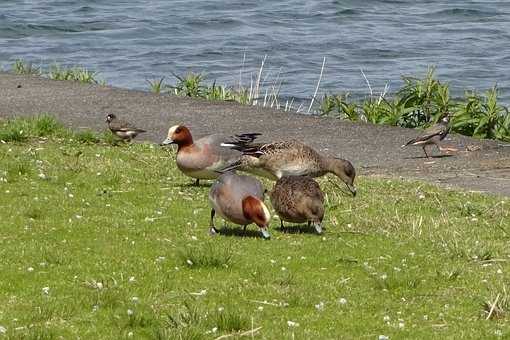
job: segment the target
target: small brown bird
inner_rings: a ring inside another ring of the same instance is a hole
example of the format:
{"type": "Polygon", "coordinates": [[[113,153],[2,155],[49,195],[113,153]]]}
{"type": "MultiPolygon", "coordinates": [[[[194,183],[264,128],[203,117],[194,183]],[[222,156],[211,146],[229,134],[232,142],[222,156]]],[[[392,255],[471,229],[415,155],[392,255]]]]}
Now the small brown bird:
{"type": "Polygon", "coordinates": [[[277,180],[270,194],[271,202],[281,221],[281,228],[284,228],[283,221],[295,223],[301,223],[308,222],[308,226],[313,225],[318,234],[322,234],[322,222],[324,215],[324,195],[319,185],[315,180],[308,176],[286,176],[277,180]]]}
{"type": "Polygon", "coordinates": [[[223,146],[227,146],[243,152],[243,156],[236,162],[225,168],[225,170],[238,169],[275,180],[287,176],[302,176],[319,177],[328,173],[332,173],[341,179],[347,186],[354,197],[356,194],[356,188],[354,185],[354,181],[356,174],[352,163],[344,159],[322,155],[314,149],[296,140],[262,144],[254,144],[224,143],[223,146]]]}
{"type": "Polygon", "coordinates": [[[211,208],[210,232],[212,236],[218,232],[214,225],[214,217],[216,212],[225,219],[239,225],[243,225],[245,230],[248,224],[255,223],[259,228],[264,239],[269,239],[270,235],[268,231],[268,227],[270,220],[270,213],[264,203],[264,195],[265,191],[261,182],[253,177],[240,175],[230,172],[220,176],[210,189],[209,196],[209,200],[211,208]]]}
{"type": "Polygon", "coordinates": [[[440,122],[436,124],[425,130],[423,134],[416,138],[409,141],[401,147],[405,147],[409,145],[421,145],[426,157],[430,158],[426,150],[426,146],[434,144],[440,152],[447,151],[455,151],[455,149],[449,148],[441,148],[440,142],[446,137],[450,130],[449,125],[449,116],[445,116],[440,122]]]}
{"type": "Polygon", "coordinates": [[[119,119],[113,114],[107,114],[106,121],[111,132],[121,139],[125,141],[131,142],[137,135],[146,131],[138,128],[127,122],[119,119]]]}

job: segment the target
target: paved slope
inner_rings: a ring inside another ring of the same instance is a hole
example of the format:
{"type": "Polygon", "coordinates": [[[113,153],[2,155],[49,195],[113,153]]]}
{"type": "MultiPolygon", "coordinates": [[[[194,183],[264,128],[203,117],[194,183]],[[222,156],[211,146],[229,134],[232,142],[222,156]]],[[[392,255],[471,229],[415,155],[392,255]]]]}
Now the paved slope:
{"type": "Polygon", "coordinates": [[[38,77],[22,76],[0,73],[0,116],[34,115],[45,112],[54,114],[65,123],[74,128],[90,128],[103,131],[106,127],[104,120],[107,113],[113,113],[149,131],[138,138],[158,142],[165,138],[169,126],[179,123],[188,125],[195,136],[216,132],[236,133],[243,132],[263,132],[262,140],[299,139],[327,153],[351,160],[361,174],[377,174],[425,179],[433,182],[456,186],[471,190],[486,191],[510,196],[510,147],[494,141],[481,141],[458,135],[450,136],[446,143],[462,150],[451,157],[436,158],[431,161],[423,158],[421,149],[412,147],[401,149],[400,145],[419,134],[416,130],[351,122],[330,118],[302,115],[224,102],[216,102],[149,93],[94,85],[87,85],[66,81],[54,81],[38,77]],[[465,151],[467,146],[479,151],[465,151]]]}

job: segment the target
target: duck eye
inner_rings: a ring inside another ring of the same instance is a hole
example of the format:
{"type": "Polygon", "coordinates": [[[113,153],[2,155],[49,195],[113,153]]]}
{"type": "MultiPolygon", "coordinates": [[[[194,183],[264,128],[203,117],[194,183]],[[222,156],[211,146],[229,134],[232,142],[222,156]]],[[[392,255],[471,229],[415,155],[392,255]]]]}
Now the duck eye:
{"type": "Polygon", "coordinates": [[[181,132],[181,127],[177,127],[175,130],[175,134],[176,132],[177,134],[181,132]]]}

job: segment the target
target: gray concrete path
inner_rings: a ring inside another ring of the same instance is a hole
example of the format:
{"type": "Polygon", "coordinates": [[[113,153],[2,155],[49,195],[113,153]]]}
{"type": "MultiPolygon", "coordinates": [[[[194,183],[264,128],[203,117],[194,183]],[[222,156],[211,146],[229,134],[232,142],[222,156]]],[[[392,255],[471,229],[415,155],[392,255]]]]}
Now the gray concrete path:
{"type": "Polygon", "coordinates": [[[53,114],[70,127],[102,130],[106,129],[105,116],[111,112],[149,131],[138,139],[159,142],[165,139],[168,127],[179,123],[187,125],[195,136],[216,132],[234,133],[247,132],[262,132],[262,141],[272,141],[288,139],[298,139],[315,147],[323,152],[351,160],[357,168],[358,173],[422,179],[443,185],[459,187],[469,190],[496,193],[510,197],[510,146],[496,141],[482,141],[458,135],[451,135],[445,143],[461,150],[452,156],[429,159],[422,158],[421,148],[412,147],[401,149],[400,145],[419,134],[417,130],[352,122],[336,119],[296,114],[233,103],[209,101],[114,88],[96,85],[86,85],[68,81],[54,81],[38,77],[0,73],[0,116],[25,116],[47,113],[53,114]]]}

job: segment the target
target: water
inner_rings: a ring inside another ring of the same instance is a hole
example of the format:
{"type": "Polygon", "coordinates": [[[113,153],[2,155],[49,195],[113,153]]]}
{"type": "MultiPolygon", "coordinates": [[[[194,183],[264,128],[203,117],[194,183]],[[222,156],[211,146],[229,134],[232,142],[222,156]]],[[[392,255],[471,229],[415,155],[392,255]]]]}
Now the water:
{"type": "Polygon", "coordinates": [[[375,92],[380,92],[386,83],[395,91],[401,83],[401,75],[423,75],[429,65],[436,65],[439,78],[449,82],[458,94],[464,89],[486,89],[497,83],[501,91],[501,98],[506,103],[510,102],[510,1],[431,0],[427,1],[402,0],[330,1],[291,0],[273,1],[196,0],[180,1],[154,0],[150,1],[72,0],[0,0],[0,64],[6,68],[16,57],[44,64],[55,62],[66,65],[81,65],[98,71],[109,84],[127,88],[148,89],[146,80],[164,76],[173,83],[171,73],[182,74],[188,71],[204,72],[211,81],[216,79],[218,83],[235,85],[239,83],[239,72],[243,70],[242,83],[249,85],[251,72],[254,77],[263,57],[267,54],[266,69],[270,73],[266,79],[274,80],[278,73],[283,82],[282,95],[309,99],[313,95],[324,56],[326,63],[320,93],[348,91],[358,95],[368,94],[368,88],[360,70],[365,72],[375,92]]]}

